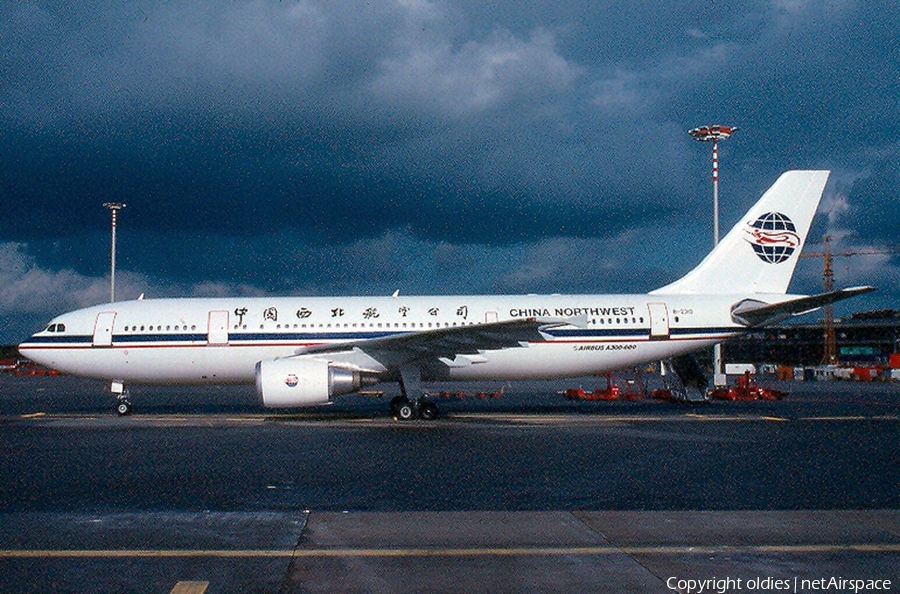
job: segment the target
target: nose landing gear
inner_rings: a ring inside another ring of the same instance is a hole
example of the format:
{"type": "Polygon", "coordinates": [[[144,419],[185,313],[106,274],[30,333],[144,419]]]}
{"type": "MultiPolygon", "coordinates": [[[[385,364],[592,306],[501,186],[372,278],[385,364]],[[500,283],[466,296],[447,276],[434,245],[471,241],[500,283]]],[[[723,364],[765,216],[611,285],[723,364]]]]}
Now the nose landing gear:
{"type": "Polygon", "coordinates": [[[123,382],[114,380],[111,383],[110,391],[116,396],[117,400],[115,407],[116,414],[120,416],[127,416],[133,413],[133,408],[130,399],[130,395],[123,382]]]}

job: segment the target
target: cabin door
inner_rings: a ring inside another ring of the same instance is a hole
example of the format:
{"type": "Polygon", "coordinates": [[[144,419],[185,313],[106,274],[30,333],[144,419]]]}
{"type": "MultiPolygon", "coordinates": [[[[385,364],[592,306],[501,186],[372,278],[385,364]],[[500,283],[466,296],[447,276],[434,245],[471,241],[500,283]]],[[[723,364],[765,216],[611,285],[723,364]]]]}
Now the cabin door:
{"type": "Polygon", "coordinates": [[[112,346],[114,321],[116,317],[116,312],[102,312],[97,315],[94,329],[92,343],[92,347],[108,347],[112,346]]]}
{"type": "Polygon", "coordinates": [[[670,334],[668,311],[665,303],[648,303],[649,316],[650,320],[650,340],[664,340],[669,338],[670,334]]]}
{"type": "Polygon", "coordinates": [[[229,338],[228,328],[229,320],[229,311],[210,311],[208,315],[208,346],[223,346],[228,344],[229,338]]]}

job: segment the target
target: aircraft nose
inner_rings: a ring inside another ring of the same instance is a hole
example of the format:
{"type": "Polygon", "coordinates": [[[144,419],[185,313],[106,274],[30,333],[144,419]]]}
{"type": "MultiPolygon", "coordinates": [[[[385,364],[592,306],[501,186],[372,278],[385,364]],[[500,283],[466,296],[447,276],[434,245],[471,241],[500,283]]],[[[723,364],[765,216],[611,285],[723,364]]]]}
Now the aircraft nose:
{"type": "Polygon", "coordinates": [[[17,348],[18,353],[23,357],[31,359],[31,353],[29,348],[29,344],[33,342],[35,337],[33,334],[30,339],[18,345],[17,348]]]}
{"type": "Polygon", "coordinates": [[[18,345],[17,350],[21,356],[34,362],[39,364],[46,365],[47,361],[46,353],[35,346],[40,341],[38,334],[34,334],[26,341],[18,345]]]}

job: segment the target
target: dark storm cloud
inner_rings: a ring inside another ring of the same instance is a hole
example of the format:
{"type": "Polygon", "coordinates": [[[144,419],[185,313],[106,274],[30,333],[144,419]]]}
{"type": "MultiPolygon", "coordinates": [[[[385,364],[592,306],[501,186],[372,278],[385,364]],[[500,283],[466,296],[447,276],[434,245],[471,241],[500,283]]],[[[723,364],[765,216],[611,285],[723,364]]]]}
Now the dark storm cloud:
{"type": "MultiPolygon", "coordinates": [[[[84,286],[56,305],[78,306],[102,297],[108,222],[102,202],[124,201],[120,266],[132,275],[132,293],[179,294],[235,292],[384,292],[400,285],[408,292],[648,290],[673,278],[698,262],[709,241],[709,150],[688,140],[685,129],[716,121],[742,127],[722,148],[723,224],[727,228],[784,169],[818,167],[835,169],[829,192],[843,192],[847,207],[816,228],[859,246],[891,242],[896,211],[900,58],[894,40],[898,17],[878,3],[780,1],[739,3],[686,2],[669,7],[621,2],[401,2],[6,3],[0,9],[0,174],[4,193],[0,243],[9,265],[4,310],[40,312],[22,304],[35,278],[84,286]],[[598,263],[592,269],[580,255],[587,253],[598,263]]],[[[816,273],[811,269],[798,280],[814,291],[816,273]]]]}
{"type": "MultiPolygon", "coordinates": [[[[16,228],[59,229],[46,215],[66,195],[68,231],[76,235],[84,225],[101,226],[95,214],[78,210],[91,197],[115,193],[142,207],[128,212],[134,227],[245,234],[257,231],[261,223],[310,227],[335,239],[408,225],[414,232],[488,243],[522,239],[518,228],[530,223],[532,234],[559,233],[560,206],[571,200],[612,206],[605,219],[622,212],[622,197],[596,190],[599,157],[624,141],[589,130],[573,131],[566,120],[586,117],[567,96],[585,90],[577,84],[583,70],[560,56],[553,35],[537,27],[519,38],[501,27],[484,32],[483,39],[453,42],[454,30],[439,8],[426,4],[363,10],[364,15],[332,14],[332,5],[253,5],[197,6],[175,12],[154,6],[82,16],[35,9],[17,19],[62,39],[47,56],[45,43],[22,47],[10,70],[23,73],[13,85],[22,95],[50,97],[50,103],[22,101],[13,106],[10,136],[18,150],[9,167],[15,194],[28,197],[15,212],[16,228]],[[452,210],[462,220],[481,221],[497,206],[517,224],[485,233],[436,222],[452,210]],[[591,141],[593,149],[574,147],[573,156],[559,158],[556,145],[591,141]],[[438,205],[434,217],[422,217],[423,198],[438,205]],[[45,80],[32,76],[34,61],[52,74],[45,80]]],[[[2,229],[9,238],[26,239],[11,224],[2,229]]]]}
{"type": "Polygon", "coordinates": [[[900,237],[900,217],[896,216],[900,199],[900,160],[880,160],[874,164],[871,170],[863,177],[855,182],[847,197],[848,209],[847,224],[851,225],[856,239],[876,242],[882,246],[896,246],[900,237]],[[895,216],[884,216],[891,212],[895,216]]]}

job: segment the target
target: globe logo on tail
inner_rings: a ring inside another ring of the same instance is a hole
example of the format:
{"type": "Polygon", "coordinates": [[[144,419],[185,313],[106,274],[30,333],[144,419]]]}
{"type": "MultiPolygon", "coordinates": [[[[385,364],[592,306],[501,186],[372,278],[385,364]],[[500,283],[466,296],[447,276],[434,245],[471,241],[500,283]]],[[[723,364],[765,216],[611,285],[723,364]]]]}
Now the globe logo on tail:
{"type": "Polygon", "coordinates": [[[778,212],[770,212],[762,215],[753,222],[748,222],[748,226],[746,239],[760,259],[767,263],[776,264],[786,261],[800,245],[801,241],[794,224],[786,215],[778,212]]]}

